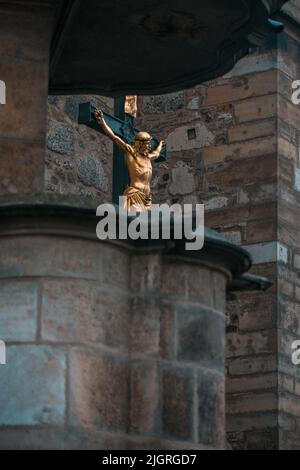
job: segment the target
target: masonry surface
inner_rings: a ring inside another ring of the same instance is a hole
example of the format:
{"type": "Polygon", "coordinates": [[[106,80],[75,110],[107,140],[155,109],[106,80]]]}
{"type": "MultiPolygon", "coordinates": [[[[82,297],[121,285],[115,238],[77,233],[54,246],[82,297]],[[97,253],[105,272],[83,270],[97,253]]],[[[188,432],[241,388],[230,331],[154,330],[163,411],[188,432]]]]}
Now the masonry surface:
{"type": "MultiPolygon", "coordinates": [[[[299,448],[299,370],[291,364],[291,342],[299,337],[299,315],[300,285],[299,281],[300,257],[297,218],[300,189],[299,133],[300,111],[291,101],[292,82],[299,78],[299,37],[296,29],[287,25],[286,30],[270,47],[259,50],[244,59],[226,76],[190,90],[169,95],[139,98],[138,127],[166,140],[168,145],[168,162],[155,165],[153,183],[154,202],[191,203],[204,202],[206,207],[206,225],[218,230],[229,240],[248,248],[254,259],[253,273],[267,276],[275,284],[267,293],[242,293],[229,302],[227,310],[227,397],[226,402],[228,443],[231,448],[299,448]]],[[[63,99],[50,106],[50,116],[64,108],[63,99]]],[[[104,154],[99,145],[95,154],[101,161],[104,154]]],[[[91,197],[98,201],[95,187],[90,187],[91,197]]],[[[85,150],[88,155],[91,151],[88,143],[85,150]]]]}
{"type": "MultiPolygon", "coordinates": [[[[181,448],[219,448],[225,445],[224,418],[226,408],[227,447],[234,449],[300,449],[300,369],[291,363],[291,342],[300,338],[300,247],[298,214],[300,201],[300,107],[291,103],[292,81],[299,79],[299,29],[287,21],[286,30],[268,47],[259,49],[245,58],[226,76],[189,90],[162,96],[139,97],[137,126],[168,142],[168,161],[154,165],[153,202],[182,203],[204,202],[206,207],[206,225],[217,230],[230,241],[247,248],[254,258],[253,273],[265,276],[274,282],[268,293],[246,292],[229,296],[225,318],[226,275],[217,269],[168,257],[159,252],[135,254],[125,248],[70,237],[23,234],[1,236],[0,265],[0,338],[7,343],[7,366],[0,368],[0,377],[9,387],[1,387],[0,444],[2,448],[181,448]]],[[[0,200],[42,192],[54,198],[65,197],[92,207],[111,199],[112,163],[112,144],[105,137],[77,123],[78,104],[92,99],[95,105],[113,114],[113,99],[96,96],[49,97],[46,111],[50,15],[41,16],[37,40],[31,26],[37,23],[34,12],[29,13],[26,22],[7,13],[6,23],[16,33],[9,49],[5,30],[0,45],[0,77],[23,93],[6,91],[11,113],[0,114],[0,200]],[[27,46],[20,49],[20,33],[30,38],[27,46]]],[[[293,0],[295,18],[300,14],[293,0]]]]}

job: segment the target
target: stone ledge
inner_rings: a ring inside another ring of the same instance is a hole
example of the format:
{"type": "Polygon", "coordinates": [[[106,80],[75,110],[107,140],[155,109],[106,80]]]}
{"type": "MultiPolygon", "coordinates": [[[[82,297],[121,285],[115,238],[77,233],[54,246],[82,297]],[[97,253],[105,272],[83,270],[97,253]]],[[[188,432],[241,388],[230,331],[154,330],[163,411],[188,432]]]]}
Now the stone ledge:
{"type": "MultiPolygon", "coordinates": [[[[61,202],[57,199],[41,196],[35,200],[31,197],[24,198],[20,201],[10,202],[2,201],[0,205],[0,215],[1,219],[0,236],[27,235],[42,235],[57,236],[87,239],[97,241],[96,232],[96,226],[99,219],[95,213],[95,208],[80,206],[67,202],[61,202]]],[[[198,251],[186,251],[184,245],[187,240],[136,240],[109,241],[109,243],[117,244],[131,250],[144,251],[153,250],[162,251],[172,256],[184,257],[192,262],[198,262],[206,264],[217,269],[225,270],[232,278],[238,278],[251,268],[252,262],[250,254],[242,248],[229,242],[216,232],[205,228],[205,241],[203,249],[198,251]]]]}

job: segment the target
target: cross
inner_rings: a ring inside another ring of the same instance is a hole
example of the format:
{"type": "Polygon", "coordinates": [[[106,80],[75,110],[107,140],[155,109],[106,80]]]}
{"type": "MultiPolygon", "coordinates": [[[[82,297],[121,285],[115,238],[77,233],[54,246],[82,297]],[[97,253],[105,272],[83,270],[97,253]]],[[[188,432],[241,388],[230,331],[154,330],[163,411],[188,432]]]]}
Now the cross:
{"type": "MultiPolygon", "coordinates": [[[[125,97],[115,98],[114,109],[115,116],[111,116],[110,114],[103,112],[104,116],[106,122],[116,135],[124,140],[127,144],[132,144],[134,141],[135,134],[140,131],[134,127],[135,115],[129,110],[128,102],[125,97]]],[[[119,198],[123,193],[126,186],[129,182],[129,176],[125,156],[121,149],[114,144],[113,159],[113,186],[112,197],[113,203],[118,204],[119,202],[119,198]]],[[[94,112],[96,109],[90,101],[79,105],[79,124],[84,124],[93,129],[100,132],[105,135],[102,128],[94,117],[94,112]]],[[[159,157],[155,162],[166,161],[166,148],[164,147],[159,157]]],[[[155,149],[159,143],[158,139],[152,137],[152,148],[155,149]]]]}

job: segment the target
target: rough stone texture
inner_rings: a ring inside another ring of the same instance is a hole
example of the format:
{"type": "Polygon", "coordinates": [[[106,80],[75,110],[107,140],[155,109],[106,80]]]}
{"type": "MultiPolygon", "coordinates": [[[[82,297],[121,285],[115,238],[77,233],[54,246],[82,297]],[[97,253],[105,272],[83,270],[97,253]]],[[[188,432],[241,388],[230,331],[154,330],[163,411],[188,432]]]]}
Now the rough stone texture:
{"type": "Polygon", "coordinates": [[[279,55],[282,72],[279,73],[278,84],[280,94],[278,105],[278,133],[280,138],[279,149],[279,204],[278,209],[280,242],[286,247],[288,254],[279,264],[278,271],[278,340],[279,398],[279,447],[283,449],[299,449],[299,429],[300,390],[297,385],[300,375],[299,366],[294,366],[291,361],[292,347],[292,342],[300,339],[299,318],[299,281],[298,277],[299,225],[296,213],[299,209],[299,138],[300,134],[299,107],[291,103],[291,96],[292,82],[299,79],[300,72],[298,59],[300,48],[300,35],[292,36],[287,33],[280,38],[279,45],[279,55]]]}
{"type": "Polygon", "coordinates": [[[64,281],[63,284],[60,280],[50,281],[43,282],[42,313],[42,338],[49,341],[60,341],[72,343],[77,342],[81,343],[85,342],[98,343],[119,349],[126,349],[128,336],[128,297],[124,294],[101,291],[95,282],[80,280],[64,281]]]}
{"type": "Polygon", "coordinates": [[[65,97],[49,97],[48,104],[48,135],[47,139],[48,145],[45,164],[45,191],[49,193],[56,193],[87,198],[96,203],[106,202],[111,199],[112,171],[112,155],[113,147],[108,138],[84,125],[78,125],[78,109],[80,104],[91,100],[95,106],[113,115],[113,100],[108,98],[85,96],[69,96],[65,97]]]}
{"type": "MultiPolygon", "coordinates": [[[[224,381],[221,373],[223,341],[218,337],[214,348],[215,331],[221,334],[225,299],[225,278],[223,274],[169,260],[162,263],[159,255],[140,254],[132,258],[123,250],[111,246],[101,251],[96,243],[81,240],[40,237],[14,237],[1,240],[0,277],[5,278],[3,300],[9,296],[13,311],[1,310],[0,325],[10,341],[49,341],[63,349],[58,355],[68,352],[67,397],[48,397],[44,381],[36,410],[27,415],[20,409],[20,422],[32,425],[25,436],[22,430],[15,434],[9,429],[0,430],[1,446],[41,447],[86,448],[100,447],[107,448],[173,448],[223,447],[224,381]],[[69,402],[65,418],[79,429],[67,436],[62,429],[55,435],[34,427],[42,422],[58,425],[62,423],[64,400],[69,402]],[[13,295],[17,279],[22,278],[23,290],[13,295]],[[128,309],[128,286],[135,294],[128,309]],[[45,398],[53,404],[51,411],[43,409],[45,398]],[[204,327],[214,335],[203,336],[204,327]],[[195,341],[189,341],[189,335],[195,332],[195,341]],[[39,302],[34,299],[38,290],[39,302]]],[[[251,250],[255,256],[253,272],[273,280],[275,286],[266,293],[240,293],[228,303],[226,358],[227,377],[226,398],[228,441],[232,449],[252,449],[299,448],[300,417],[299,413],[300,371],[291,362],[291,342],[299,337],[300,267],[299,228],[299,108],[291,103],[291,84],[299,75],[299,45],[296,30],[287,30],[269,49],[259,50],[240,61],[226,76],[186,91],[161,97],[139,97],[138,127],[166,140],[169,146],[167,162],[154,165],[153,192],[155,202],[182,203],[203,201],[206,206],[206,224],[251,250]]],[[[25,26],[19,18],[6,15],[7,28],[2,31],[0,45],[12,60],[10,64],[0,62],[1,79],[14,84],[15,93],[7,89],[13,113],[0,114],[1,148],[0,193],[41,191],[43,182],[44,120],[43,97],[46,91],[48,37],[46,17],[29,18],[25,26]],[[39,35],[39,42],[33,37],[20,49],[20,42],[27,33],[39,35]],[[38,88],[40,92],[34,101],[27,100],[38,88]],[[14,41],[5,33],[14,26],[14,41]]],[[[112,113],[112,99],[80,96],[76,97],[50,97],[48,127],[50,146],[46,154],[45,191],[90,198],[94,204],[110,199],[112,167],[112,146],[106,137],[77,123],[78,103],[92,99],[98,107],[112,113]],[[69,138],[62,141],[57,130],[64,128],[69,138]],[[83,166],[88,156],[93,163],[83,166]]],[[[21,346],[34,349],[43,375],[48,356],[41,346],[21,346]]],[[[21,406],[30,408],[30,383],[21,406]]],[[[16,414],[4,411],[5,427],[16,414]]],[[[54,378],[52,368],[49,377],[63,382],[61,370],[54,378]]],[[[15,374],[7,371],[9,380],[15,385],[15,374]]]]}
{"type": "MultiPolygon", "coordinates": [[[[299,203],[299,108],[291,103],[292,81],[299,78],[298,54],[299,48],[295,35],[287,27],[286,32],[279,37],[278,42],[245,58],[226,76],[185,92],[185,107],[176,115],[170,111],[160,115],[142,110],[138,120],[140,126],[169,141],[169,157],[167,163],[154,168],[155,183],[153,187],[154,200],[184,203],[187,195],[206,204],[206,225],[218,230],[226,237],[249,249],[254,258],[253,273],[265,276],[274,282],[273,288],[266,293],[240,293],[228,303],[226,352],[227,378],[227,419],[228,439],[232,449],[279,448],[298,448],[298,429],[299,371],[291,362],[291,341],[299,338],[298,309],[300,290],[297,274],[299,267],[298,207],[299,203]],[[275,380],[278,366],[284,378],[283,382],[275,380]]],[[[180,268],[173,275],[163,274],[171,290],[174,279],[178,280],[178,295],[189,297],[185,287],[185,275],[180,268]]],[[[164,353],[169,357],[176,355],[170,336],[166,334],[162,343],[164,353]]],[[[164,321],[171,332],[173,327],[172,309],[166,308],[164,321]]]]}
{"type": "Polygon", "coordinates": [[[121,358],[100,354],[98,350],[93,351],[75,350],[71,352],[70,361],[70,403],[69,418],[71,426],[82,428],[83,430],[90,429],[122,432],[126,432],[128,423],[128,406],[129,402],[128,375],[128,364],[121,358]]]}
{"type": "Polygon", "coordinates": [[[9,341],[13,341],[17,342],[24,341],[35,341],[37,333],[38,298],[38,284],[30,282],[10,282],[0,284],[0,324],[1,340],[8,342],[9,341]]]}
{"type": "Polygon", "coordinates": [[[0,196],[17,193],[29,193],[42,191],[43,187],[46,122],[46,113],[49,55],[49,51],[51,39],[51,28],[54,9],[38,6],[34,8],[28,8],[19,6],[17,10],[9,8],[2,2],[0,9],[0,15],[4,25],[0,33],[0,77],[6,84],[6,104],[0,108],[0,196]]]}
{"type": "Polygon", "coordinates": [[[223,376],[209,371],[200,371],[198,375],[197,387],[197,391],[199,399],[198,406],[198,430],[198,440],[203,444],[212,447],[221,448],[224,446],[223,419],[225,412],[225,393],[223,376]]]}
{"type": "Polygon", "coordinates": [[[187,441],[193,440],[193,373],[191,369],[179,369],[167,368],[162,370],[162,387],[163,391],[162,402],[162,414],[163,424],[162,431],[164,437],[187,441]]]}
{"type": "Polygon", "coordinates": [[[77,171],[79,179],[84,185],[94,187],[99,190],[103,192],[108,192],[108,179],[105,173],[103,166],[100,161],[96,159],[93,155],[88,155],[90,156],[85,156],[81,158],[78,162],[77,171]]]}
{"type": "Polygon", "coordinates": [[[64,155],[72,156],[74,153],[74,136],[72,128],[67,125],[63,124],[57,124],[51,130],[48,136],[47,141],[47,148],[59,154],[64,155]]]}
{"type": "Polygon", "coordinates": [[[7,363],[0,372],[5,384],[0,390],[0,448],[41,449],[93,449],[97,448],[112,449],[197,449],[203,447],[223,448],[225,432],[225,416],[221,406],[224,400],[224,388],[214,388],[214,404],[205,411],[205,426],[218,424],[223,435],[208,443],[200,421],[196,417],[208,395],[206,383],[196,393],[199,368],[203,368],[224,383],[225,292],[227,279],[226,273],[212,269],[194,260],[180,259],[165,255],[161,247],[149,252],[133,251],[127,247],[83,238],[71,241],[64,235],[53,235],[0,237],[0,294],[0,324],[2,337],[7,340],[7,363]],[[27,425],[28,433],[24,436],[21,426],[27,425]],[[13,433],[9,426],[18,426],[13,433]],[[212,347],[213,337],[216,341],[216,348],[212,347]],[[53,435],[53,425],[58,431],[53,435]],[[220,411],[216,419],[216,408],[220,411]]]}
{"type": "Polygon", "coordinates": [[[144,97],[143,102],[143,110],[145,114],[159,114],[168,112],[172,111],[176,111],[184,107],[185,101],[185,97],[184,92],[179,92],[173,93],[167,95],[151,96],[144,97]]]}
{"type": "Polygon", "coordinates": [[[12,346],[7,348],[7,364],[1,367],[1,377],[2,385],[0,393],[1,410],[0,415],[0,426],[45,425],[63,425],[65,414],[65,377],[66,359],[65,354],[62,350],[40,345],[31,345],[25,346],[22,345],[18,346],[12,346]]]}

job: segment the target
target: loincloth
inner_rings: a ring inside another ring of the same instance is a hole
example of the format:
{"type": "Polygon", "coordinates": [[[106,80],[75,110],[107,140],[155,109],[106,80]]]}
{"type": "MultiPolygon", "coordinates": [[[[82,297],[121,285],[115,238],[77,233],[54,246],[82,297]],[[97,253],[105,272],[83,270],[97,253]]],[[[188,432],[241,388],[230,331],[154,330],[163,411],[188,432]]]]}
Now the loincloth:
{"type": "Polygon", "coordinates": [[[128,186],[125,190],[123,195],[125,199],[124,200],[124,208],[128,211],[132,210],[133,211],[143,212],[152,208],[152,201],[151,194],[146,194],[142,191],[134,187],[128,186]]]}

